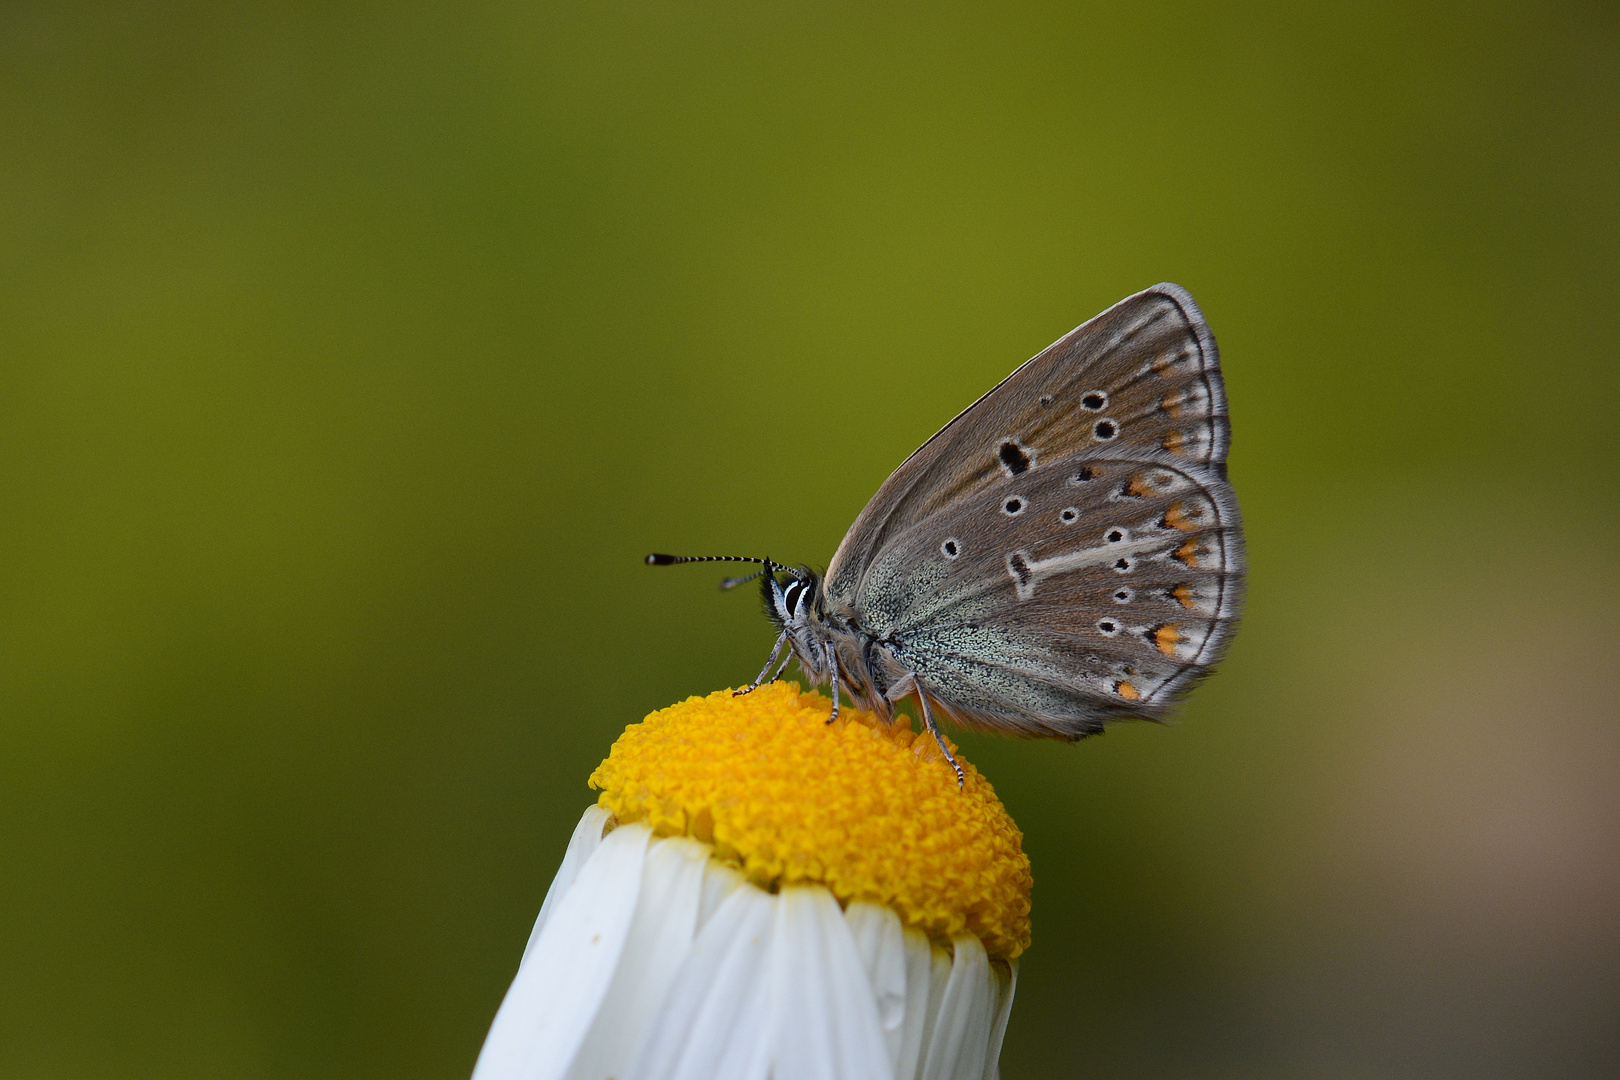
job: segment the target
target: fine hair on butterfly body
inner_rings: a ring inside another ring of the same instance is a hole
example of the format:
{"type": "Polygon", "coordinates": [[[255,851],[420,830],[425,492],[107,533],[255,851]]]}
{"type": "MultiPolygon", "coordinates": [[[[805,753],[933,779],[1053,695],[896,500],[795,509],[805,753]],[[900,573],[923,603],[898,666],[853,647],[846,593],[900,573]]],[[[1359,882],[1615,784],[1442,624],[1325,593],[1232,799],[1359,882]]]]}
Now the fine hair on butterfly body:
{"type": "Polygon", "coordinates": [[[865,506],[822,575],[765,558],[648,555],[649,565],[712,560],[758,563],[760,571],[721,583],[724,589],[759,577],[767,614],[779,632],[768,662],[743,694],[776,677],[796,657],[812,685],[830,685],[835,720],[841,689],[861,707],[889,719],[903,698],[916,698],[922,718],[962,783],[963,774],[936,727],[935,708],[963,728],[1070,741],[1101,732],[1109,720],[1162,719],[1220,658],[1235,628],[1244,582],[1243,536],[1236,498],[1225,472],[1230,432],[1216,344],[1195,302],[1179,285],[1161,284],[1119,302],[1043,350],[951,421],[903,462],[865,506]]]}

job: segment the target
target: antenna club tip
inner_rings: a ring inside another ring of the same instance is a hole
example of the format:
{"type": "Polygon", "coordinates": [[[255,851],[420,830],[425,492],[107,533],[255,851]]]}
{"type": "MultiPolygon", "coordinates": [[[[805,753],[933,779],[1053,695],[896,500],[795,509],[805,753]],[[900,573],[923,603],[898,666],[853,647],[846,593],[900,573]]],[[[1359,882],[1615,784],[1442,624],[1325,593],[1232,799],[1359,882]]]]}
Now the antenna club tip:
{"type": "Polygon", "coordinates": [[[644,565],[672,565],[677,561],[677,557],[666,554],[657,553],[647,554],[644,560],[644,565]]]}

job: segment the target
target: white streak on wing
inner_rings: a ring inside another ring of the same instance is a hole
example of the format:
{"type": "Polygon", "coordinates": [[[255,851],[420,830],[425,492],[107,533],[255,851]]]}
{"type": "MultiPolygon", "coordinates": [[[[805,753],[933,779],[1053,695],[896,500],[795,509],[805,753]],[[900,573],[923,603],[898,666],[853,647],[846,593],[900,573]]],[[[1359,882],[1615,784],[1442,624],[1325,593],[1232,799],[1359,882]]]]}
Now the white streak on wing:
{"type": "Polygon", "coordinates": [[[1109,564],[1120,558],[1144,554],[1173,545],[1175,538],[1151,537],[1138,540],[1103,545],[1054,556],[1045,560],[1032,560],[1024,550],[1009,555],[1009,573],[1013,578],[1020,599],[1030,599],[1041,580],[1054,575],[1087,567],[1109,564]],[[1020,580],[1020,575],[1010,566],[1013,556],[1021,557],[1027,568],[1026,580],[1020,580]]]}

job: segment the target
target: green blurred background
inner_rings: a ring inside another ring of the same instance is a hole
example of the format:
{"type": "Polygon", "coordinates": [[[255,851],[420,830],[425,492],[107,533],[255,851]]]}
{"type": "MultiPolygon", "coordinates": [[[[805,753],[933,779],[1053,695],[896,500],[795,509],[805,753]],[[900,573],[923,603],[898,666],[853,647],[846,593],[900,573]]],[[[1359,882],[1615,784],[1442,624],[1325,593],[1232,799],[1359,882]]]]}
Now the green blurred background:
{"type": "Polygon", "coordinates": [[[1002,1063],[1006,1077],[1609,1077],[1620,1068],[1620,356],[1620,17],[1609,3],[883,6],[807,4],[9,3],[0,18],[0,1077],[459,1077],[467,1074],[606,747],[646,711],[751,677],[771,640],[752,598],[715,592],[715,571],[646,571],[646,550],[746,552],[823,564],[864,501],[909,450],[1024,358],[1118,298],[1165,278],[1192,289],[1222,342],[1236,432],[1231,471],[1248,518],[1253,569],[1247,618],[1228,662],[1171,728],[1130,727],[1075,746],[962,739],[1024,828],[1036,875],[1035,930],[1002,1063]]]}

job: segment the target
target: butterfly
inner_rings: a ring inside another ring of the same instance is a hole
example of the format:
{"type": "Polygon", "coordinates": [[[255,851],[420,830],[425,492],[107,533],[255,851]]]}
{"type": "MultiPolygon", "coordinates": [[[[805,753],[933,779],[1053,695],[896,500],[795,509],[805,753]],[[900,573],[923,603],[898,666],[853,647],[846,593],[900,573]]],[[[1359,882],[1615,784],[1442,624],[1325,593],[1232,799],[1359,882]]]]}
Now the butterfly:
{"type": "Polygon", "coordinates": [[[831,686],[835,720],[841,689],[858,705],[888,719],[903,699],[911,697],[961,785],[965,775],[940,734],[935,712],[968,729],[1070,740],[1101,732],[1110,720],[1163,718],[1221,657],[1236,627],[1245,575],[1243,530],[1226,464],[1231,432],[1215,340],[1190,294],[1167,282],[1126,298],[1051,344],[947,424],[900,465],[861,511],[822,575],[761,558],[647,555],[648,565],[733,560],[763,564],[759,572],[722,582],[724,589],[759,577],[766,611],[779,633],[768,661],[744,694],[773,679],[796,657],[812,684],[831,686]]]}

